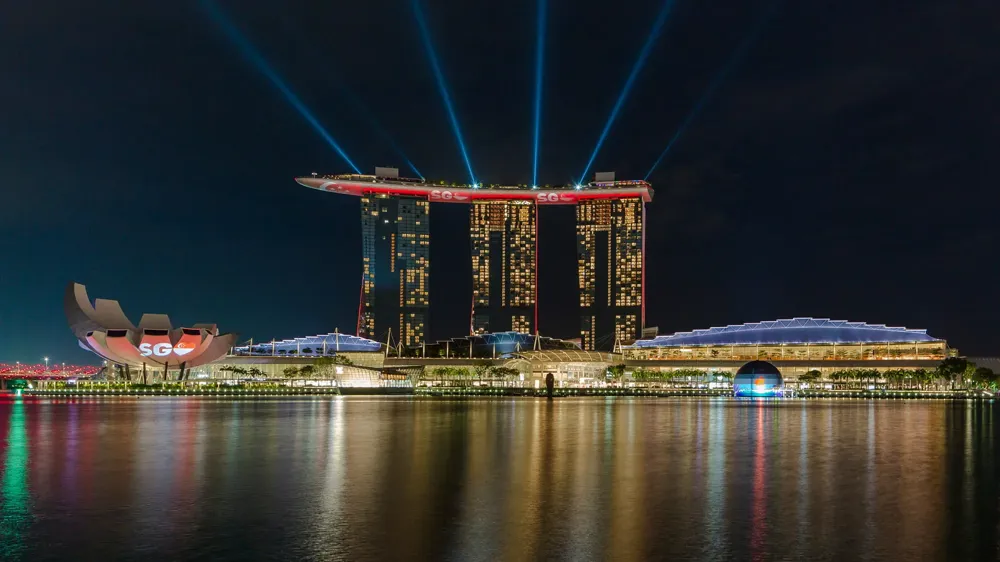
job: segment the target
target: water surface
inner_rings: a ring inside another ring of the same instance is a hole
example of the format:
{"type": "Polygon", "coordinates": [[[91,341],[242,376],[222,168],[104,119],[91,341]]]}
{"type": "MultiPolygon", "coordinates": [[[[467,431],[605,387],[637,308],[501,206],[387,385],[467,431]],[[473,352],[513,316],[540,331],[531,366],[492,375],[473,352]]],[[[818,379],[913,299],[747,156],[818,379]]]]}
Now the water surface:
{"type": "Polygon", "coordinates": [[[219,401],[210,399],[28,400],[1,402],[0,560],[505,560],[678,559],[701,560],[997,560],[1000,518],[994,406],[956,402],[848,401],[756,401],[620,398],[459,400],[355,397],[288,401],[219,401]]]}

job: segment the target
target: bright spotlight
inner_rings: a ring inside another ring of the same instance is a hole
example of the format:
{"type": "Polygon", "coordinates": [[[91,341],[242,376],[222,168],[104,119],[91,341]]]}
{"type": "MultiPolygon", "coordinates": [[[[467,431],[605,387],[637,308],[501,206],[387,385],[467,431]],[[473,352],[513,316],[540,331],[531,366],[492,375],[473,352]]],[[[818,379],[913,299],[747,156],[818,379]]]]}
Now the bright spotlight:
{"type": "Polygon", "coordinates": [[[743,57],[752,44],[754,44],[777,7],[778,1],[775,1],[763,15],[751,32],[738,46],[726,64],[720,70],[709,84],[704,93],[682,123],[647,173],[644,179],[648,179],[685,131],[730,72],[743,57]]]}
{"type": "Polygon", "coordinates": [[[575,187],[576,190],[580,190],[582,189],[582,185],[580,184],[576,184],[575,187]]]}
{"type": "Polygon", "coordinates": [[[470,177],[471,183],[475,184],[476,180],[455,112],[440,64],[432,43],[428,26],[419,0],[412,0],[412,5],[419,28],[422,41],[432,67],[440,93],[444,102],[454,134],[458,143],[470,177]]]}
{"type": "Polygon", "coordinates": [[[259,70],[281,93],[286,99],[341,158],[357,173],[361,173],[359,169],[340,146],[325,129],[305,104],[290,88],[276,71],[268,64],[266,60],[252,44],[236,27],[224,12],[211,0],[203,0],[202,4],[216,24],[221,28],[229,40],[236,46],[243,56],[259,70]]]}
{"type": "Polygon", "coordinates": [[[532,185],[532,189],[538,189],[538,186],[536,185],[532,185]]]}
{"type": "Polygon", "coordinates": [[[602,131],[584,170],[580,177],[585,179],[614,122],[635,80],[643,66],[670,13],[675,0],[665,0],[663,5],[640,53],[625,83],[602,131]]]}

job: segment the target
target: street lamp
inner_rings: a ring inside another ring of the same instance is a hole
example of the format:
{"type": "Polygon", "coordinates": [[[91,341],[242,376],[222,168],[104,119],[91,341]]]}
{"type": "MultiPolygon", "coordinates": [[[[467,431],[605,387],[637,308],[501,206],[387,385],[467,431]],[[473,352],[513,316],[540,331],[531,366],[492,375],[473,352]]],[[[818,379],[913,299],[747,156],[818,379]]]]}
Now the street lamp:
{"type": "Polygon", "coordinates": [[[49,359],[49,357],[44,357],[45,367],[46,365],[46,371],[48,371],[49,359]]]}

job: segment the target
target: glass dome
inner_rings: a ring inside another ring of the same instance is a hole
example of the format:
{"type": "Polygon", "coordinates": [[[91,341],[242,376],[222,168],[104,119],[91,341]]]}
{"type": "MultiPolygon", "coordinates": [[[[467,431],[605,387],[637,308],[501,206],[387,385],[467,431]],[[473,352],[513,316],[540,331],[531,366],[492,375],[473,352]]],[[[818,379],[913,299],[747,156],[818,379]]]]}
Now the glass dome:
{"type": "Polygon", "coordinates": [[[734,379],[734,396],[772,396],[779,395],[783,388],[783,380],[779,370],[771,363],[764,361],[752,361],[742,366],[737,372],[734,379]]]}

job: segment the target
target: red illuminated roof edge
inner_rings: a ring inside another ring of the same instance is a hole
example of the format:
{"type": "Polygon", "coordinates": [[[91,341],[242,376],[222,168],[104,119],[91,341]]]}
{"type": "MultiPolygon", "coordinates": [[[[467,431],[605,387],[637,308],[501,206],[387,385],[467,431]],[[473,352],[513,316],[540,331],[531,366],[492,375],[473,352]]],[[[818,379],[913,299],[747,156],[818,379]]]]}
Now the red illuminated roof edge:
{"type": "Polygon", "coordinates": [[[509,190],[482,188],[477,189],[436,185],[411,186],[381,183],[374,183],[332,179],[314,178],[296,178],[295,181],[304,187],[343,195],[362,196],[366,193],[382,193],[392,195],[401,195],[424,196],[434,202],[467,203],[476,200],[495,200],[499,199],[535,201],[541,204],[574,204],[580,200],[609,199],[618,199],[626,197],[640,197],[646,202],[652,202],[652,190],[645,186],[625,186],[618,188],[586,188],[579,190],[561,189],[509,190]]]}

